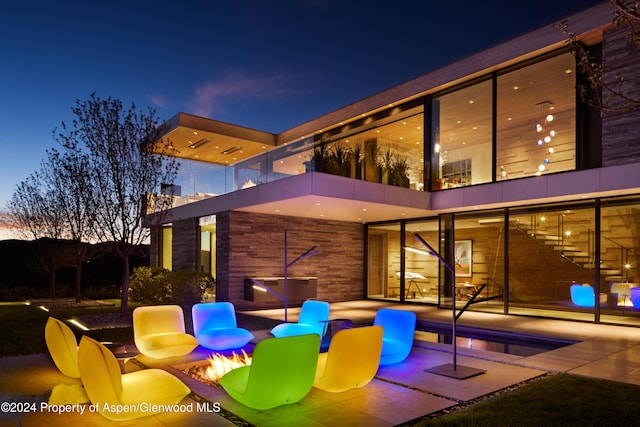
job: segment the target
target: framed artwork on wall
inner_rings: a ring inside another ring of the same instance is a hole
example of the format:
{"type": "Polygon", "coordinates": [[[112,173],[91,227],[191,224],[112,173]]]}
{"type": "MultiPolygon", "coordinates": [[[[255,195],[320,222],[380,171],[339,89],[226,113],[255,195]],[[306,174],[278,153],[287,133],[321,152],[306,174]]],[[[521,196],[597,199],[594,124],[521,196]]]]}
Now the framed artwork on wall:
{"type": "Polygon", "coordinates": [[[455,242],[455,273],[456,277],[472,277],[472,240],[460,240],[455,242]]]}

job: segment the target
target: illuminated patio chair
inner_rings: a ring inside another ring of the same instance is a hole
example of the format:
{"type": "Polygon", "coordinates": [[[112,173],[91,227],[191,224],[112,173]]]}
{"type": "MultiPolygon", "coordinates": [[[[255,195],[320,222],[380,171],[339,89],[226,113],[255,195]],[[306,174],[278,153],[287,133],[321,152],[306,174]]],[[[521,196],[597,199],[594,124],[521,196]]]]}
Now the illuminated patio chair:
{"type": "Polygon", "coordinates": [[[109,420],[120,421],[138,418],[163,412],[163,408],[178,404],[182,399],[190,393],[190,389],[176,377],[161,369],[146,369],[124,374],[121,373],[120,367],[113,353],[103,345],[85,335],[81,340],[78,352],[79,369],[82,382],[90,400],[96,407],[98,412],[109,420]]]}
{"type": "Polygon", "coordinates": [[[80,373],[78,367],[78,344],[75,336],[72,330],[63,322],[53,317],[49,317],[45,326],[45,341],[50,355],[54,363],[61,373],[72,378],[80,378],[80,373]]]}
{"type": "Polygon", "coordinates": [[[340,330],[332,339],[328,351],[319,355],[314,387],[331,392],[340,392],[355,388],[363,387],[371,381],[378,370],[382,347],[383,329],[380,325],[340,330]]]}
{"type": "Polygon", "coordinates": [[[257,410],[264,410],[287,404],[298,402],[308,394],[313,385],[320,345],[320,337],[316,334],[303,335],[279,338],[271,338],[260,341],[255,347],[250,365],[234,369],[220,378],[219,383],[231,397],[244,405],[257,410]]]}
{"type": "Polygon", "coordinates": [[[638,287],[632,287],[630,291],[630,299],[634,308],[639,309],[640,309],[640,288],[638,287]]]}
{"type": "Polygon", "coordinates": [[[382,348],[380,361],[380,365],[384,365],[391,364],[403,361],[409,354],[412,349],[416,322],[416,314],[410,311],[389,309],[383,308],[378,311],[375,316],[374,325],[382,326],[384,330],[383,335],[382,348]]]}
{"type": "Polygon", "coordinates": [[[182,308],[177,305],[159,305],[157,306],[145,306],[135,308],[133,312],[133,329],[135,345],[140,353],[152,358],[161,358],[187,355],[199,344],[195,337],[185,332],[184,314],[182,308]]]}
{"type": "Polygon", "coordinates": [[[595,294],[592,286],[589,285],[573,284],[570,288],[571,299],[573,304],[580,307],[594,307],[595,303],[595,294]]]}
{"type": "Polygon", "coordinates": [[[237,327],[236,315],[233,304],[229,302],[213,302],[211,303],[202,303],[194,304],[192,308],[192,314],[194,334],[200,345],[208,349],[215,350],[220,350],[237,349],[243,347],[254,338],[253,334],[246,329],[237,327]]]}
{"type": "Polygon", "coordinates": [[[328,302],[311,300],[308,300],[303,303],[297,323],[284,323],[274,327],[270,332],[276,337],[282,337],[314,333],[323,338],[328,325],[330,310],[330,306],[328,302]]]}

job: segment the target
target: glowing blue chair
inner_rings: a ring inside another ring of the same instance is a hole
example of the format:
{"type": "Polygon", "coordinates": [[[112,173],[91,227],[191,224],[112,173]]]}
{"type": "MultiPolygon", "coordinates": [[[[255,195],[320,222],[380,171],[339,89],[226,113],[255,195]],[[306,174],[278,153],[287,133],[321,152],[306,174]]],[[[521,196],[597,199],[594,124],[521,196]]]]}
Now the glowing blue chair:
{"type": "Polygon", "coordinates": [[[386,365],[396,363],[405,359],[409,354],[412,349],[416,322],[416,314],[410,311],[389,309],[383,308],[378,311],[375,316],[374,325],[383,327],[383,338],[380,365],[386,365]]]}
{"type": "Polygon", "coordinates": [[[640,309],[640,289],[639,287],[635,287],[630,289],[630,299],[634,308],[639,309],[640,309]]]}
{"type": "Polygon", "coordinates": [[[252,333],[245,329],[237,327],[235,309],[232,303],[228,302],[213,302],[211,303],[202,303],[194,304],[192,308],[192,313],[194,334],[200,345],[208,349],[215,350],[224,350],[241,348],[251,341],[254,337],[252,333]]]}
{"type": "Polygon", "coordinates": [[[252,355],[251,365],[233,369],[220,378],[219,383],[230,396],[239,402],[253,409],[264,410],[285,404],[289,404],[297,402],[304,398],[310,391],[314,382],[320,346],[320,338],[315,334],[307,334],[298,336],[264,339],[257,344],[252,355]]]}
{"type": "Polygon", "coordinates": [[[595,307],[595,294],[593,288],[589,285],[574,284],[570,287],[571,299],[573,304],[580,307],[595,307]]]}
{"type": "Polygon", "coordinates": [[[330,306],[328,302],[308,300],[303,303],[297,323],[286,323],[275,326],[270,332],[277,338],[288,336],[300,335],[313,333],[318,335],[322,338],[326,332],[330,311],[330,306]]]}

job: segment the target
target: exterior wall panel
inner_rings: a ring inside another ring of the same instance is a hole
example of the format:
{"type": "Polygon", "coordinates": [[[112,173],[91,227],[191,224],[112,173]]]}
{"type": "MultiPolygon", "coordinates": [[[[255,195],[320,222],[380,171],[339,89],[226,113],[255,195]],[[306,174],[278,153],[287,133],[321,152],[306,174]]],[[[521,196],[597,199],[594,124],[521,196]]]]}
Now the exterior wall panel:
{"type": "MultiPolygon", "coordinates": [[[[602,148],[603,166],[610,166],[640,162],[640,134],[637,129],[640,122],[640,108],[626,112],[608,112],[603,116],[602,137],[602,148]]],[[[623,77],[625,82],[621,88],[628,95],[637,99],[640,89],[640,72],[638,51],[637,46],[630,44],[627,37],[628,29],[611,29],[604,32],[603,51],[603,68],[608,71],[604,76],[605,81],[613,88],[617,88],[616,76],[623,77]]],[[[623,101],[619,99],[613,99],[609,105],[613,108],[620,106],[623,101]]]]}
{"type": "Polygon", "coordinates": [[[319,254],[299,261],[289,268],[288,276],[317,277],[317,299],[331,302],[351,300],[364,298],[364,254],[363,225],[358,223],[312,219],[231,211],[218,216],[217,246],[218,254],[217,301],[229,300],[239,308],[283,307],[281,302],[269,303],[261,303],[244,301],[244,279],[254,277],[280,277],[284,275],[284,230],[287,229],[288,255],[289,263],[314,245],[319,254]]]}

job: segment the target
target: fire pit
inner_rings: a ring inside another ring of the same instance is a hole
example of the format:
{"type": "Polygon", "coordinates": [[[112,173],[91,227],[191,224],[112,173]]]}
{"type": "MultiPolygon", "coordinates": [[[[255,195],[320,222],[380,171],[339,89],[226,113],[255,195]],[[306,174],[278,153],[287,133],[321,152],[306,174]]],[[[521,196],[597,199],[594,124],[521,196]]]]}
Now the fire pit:
{"type": "Polygon", "coordinates": [[[199,363],[179,370],[195,379],[216,388],[221,388],[218,383],[219,378],[228,372],[234,369],[251,364],[251,357],[243,349],[241,355],[234,352],[229,356],[218,353],[214,353],[206,360],[199,363]]]}

